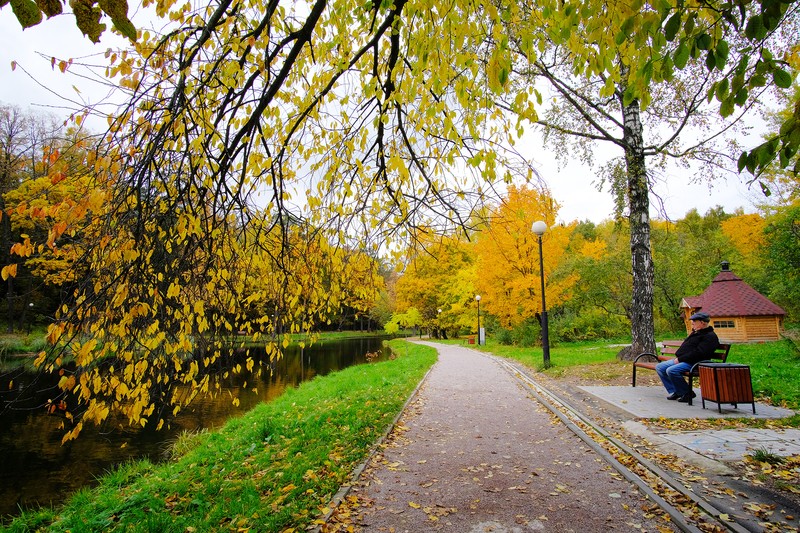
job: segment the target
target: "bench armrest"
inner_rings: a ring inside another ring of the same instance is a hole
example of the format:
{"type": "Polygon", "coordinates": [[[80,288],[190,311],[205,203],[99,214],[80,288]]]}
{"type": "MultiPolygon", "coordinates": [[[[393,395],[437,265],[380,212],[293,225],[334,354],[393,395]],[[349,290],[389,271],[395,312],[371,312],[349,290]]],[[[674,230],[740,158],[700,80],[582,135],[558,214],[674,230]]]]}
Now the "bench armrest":
{"type": "Polygon", "coordinates": [[[696,375],[696,372],[699,372],[698,367],[700,365],[704,363],[712,363],[715,361],[712,359],[708,359],[706,360],[700,361],[694,364],[693,365],[690,370],[690,373],[696,375]]]}
{"type": "Polygon", "coordinates": [[[644,357],[647,357],[654,360],[655,361],[659,361],[659,359],[657,355],[652,353],[641,353],[635,358],[633,362],[634,364],[644,357]]]}

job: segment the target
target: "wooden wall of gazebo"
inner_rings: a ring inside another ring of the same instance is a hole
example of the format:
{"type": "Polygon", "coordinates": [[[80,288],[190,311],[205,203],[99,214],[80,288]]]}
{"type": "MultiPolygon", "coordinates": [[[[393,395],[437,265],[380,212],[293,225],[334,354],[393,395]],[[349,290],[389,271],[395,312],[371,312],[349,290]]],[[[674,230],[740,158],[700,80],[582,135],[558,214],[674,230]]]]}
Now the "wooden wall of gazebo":
{"type": "MultiPolygon", "coordinates": [[[[783,325],[783,316],[728,316],[712,317],[711,324],[722,342],[763,342],[779,340],[783,325]]],[[[684,309],[684,318],[687,334],[691,333],[691,323],[688,319],[696,310],[684,309]]]]}

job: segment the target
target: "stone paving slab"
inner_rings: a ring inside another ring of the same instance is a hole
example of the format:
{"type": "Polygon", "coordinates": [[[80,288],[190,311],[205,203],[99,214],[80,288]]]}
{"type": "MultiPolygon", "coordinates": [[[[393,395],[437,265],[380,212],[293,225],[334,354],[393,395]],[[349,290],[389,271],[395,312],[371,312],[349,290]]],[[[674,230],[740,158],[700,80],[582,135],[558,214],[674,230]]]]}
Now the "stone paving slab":
{"type": "Polygon", "coordinates": [[[782,418],[794,415],[794,411],[756,402],[754,415],[751,403],[739,404],[736,409],[730,404],[722,404],[720,414],[717,403],[706,401],[706,409],[702,407],[699,388],[695,388],[696,397],[691,406],[685,403],[666,400],[667,394],[663,387],[599,386],[584,386],[580,388],[602,400],[628,412],[636,418],[657,418],[661,417],[679,419],[701,418],[705,419],[720,418],[752,418],[767,419],[782,418]]]}
{"type": "Polygon", "coordinates": [[[672,432],[660,434],[663,438],[710,458],[723,461],[737,461],[758,450],[762,450],[782,456],[800,455],[800,430],[795,429],[779,430],[745,429],[727,429],[711,431],[672,432]]]}
{"type": "MultiPolygon", "coordinates": [[[[694,390],[698,395],[692,406],[678,402],[666,400],[666,391],[661,387],[599,386],[580,388],[606,402],[627,412],[635,418],[703,419],[726,418],[742,418],[773,419],[794,416],[794,411],[756,402],[754,415],[751,404],[740,404],[735,408],[729,404],[723,404],[720,414],[716,403],[706,402],[706,409],[702,407],[699,388],[694,390]]],[[[710,459],[721,461],[738,461],[757,450],[764,450],[777,455],[787,456],[800,454],[800,430],[794,429],[779,430],[750,428],[738,429],[687,431],[660,431],[654,432],[660,437],[710,459]]]]}

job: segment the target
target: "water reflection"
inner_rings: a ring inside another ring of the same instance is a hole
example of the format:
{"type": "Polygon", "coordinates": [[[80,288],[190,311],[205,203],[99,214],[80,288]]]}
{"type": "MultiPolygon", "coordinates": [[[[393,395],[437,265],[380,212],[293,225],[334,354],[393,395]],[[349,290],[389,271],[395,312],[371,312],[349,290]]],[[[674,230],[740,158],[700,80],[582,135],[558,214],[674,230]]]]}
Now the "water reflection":
{"type": "MultiPolygon", "coordinates": [[[[323,342],[301,350],[297,345],[288,348],[283,358],[272,363],[272,372],[262,371],[259,377],[246,371],[236,375],[232,373],[221,382],[222,390],[216,397],[199,399],[173,419],[170,428],[157,431],[152,429],[101,431],[88,425],[77,440],[61,445],[63,430],[59,428],[62,421],[58,416],[47,415],[42,407],[31,410],[0,410],[0,517],[17,514],[20,506],[27,508],[42,504],[59,503],[78,488],[92,484],[98,476],[127,460],[146,457],[154,461],[159,460],[172,441],[183,431],[219,427],[229,418],[246,412],[259,403],[273,399],[286,389],[317,376],[365,362],[367,353],[381,352],[381,359],[388,355],[380,337],[366,337],[323,342]],[[232,404],[232,397],[239,397],[239,407],[232,404]]],[[[55,385],[23,375],[14,377],[12,389],[42,390],[55,385]]],[[[29,405],[42,406],[53,393],[46,390],[30,399],[29,405]]],[[[9,391],[9,376],[1,376],[0,390],[9,391]]]]}

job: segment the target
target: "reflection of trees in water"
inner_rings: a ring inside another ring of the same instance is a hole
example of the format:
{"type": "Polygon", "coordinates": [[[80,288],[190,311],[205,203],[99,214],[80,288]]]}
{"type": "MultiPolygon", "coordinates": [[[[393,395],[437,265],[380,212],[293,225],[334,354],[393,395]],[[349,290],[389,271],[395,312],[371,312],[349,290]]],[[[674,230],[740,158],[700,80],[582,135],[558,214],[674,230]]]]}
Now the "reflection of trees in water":
{"type": "MultiPolygon", "coordinates": [[[[367,353],[378,351],[389,355],[380,338],[361,338],[324,342],[307,347],[289,346],[280,358],[269,361],[267,357],[250,350],[260,364],[247,371],[244,353],[231,354],[228,365],[218,367],[220,390],[211,395],[197,398],[188,408],[169,420],[162,430],[156,431],[153,423],[144,428],[129,428],[126,419],[113,418],[100,428],[88,425],[78,439],[61,445],[63,418],[57,415],[46,415],[45,405],[56,389],[58,376],[18,372],[0,375],[0,455],[0,515],[16,514],[19,505],[30,506],[40,503],[58,502],[77,489],[94,483],[95,478],[120,463],[135,458],[148,458],[153,461],[160,460],[165,449],[181,432],[220,427],[228,418],[245,413],[260,403],[274,399],[285,391],[317,376],[365,362],[367,353]],[[235,364],[241,364],[241,372],[231,372],[235,364]],[[233,405],[233,398],[239,398],[239,407],[233,405]]],[[[180,386],[177,394],[189,394],[188,386],[180,386]]]]}

